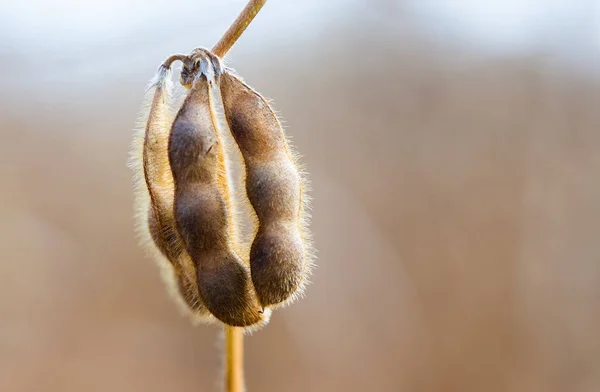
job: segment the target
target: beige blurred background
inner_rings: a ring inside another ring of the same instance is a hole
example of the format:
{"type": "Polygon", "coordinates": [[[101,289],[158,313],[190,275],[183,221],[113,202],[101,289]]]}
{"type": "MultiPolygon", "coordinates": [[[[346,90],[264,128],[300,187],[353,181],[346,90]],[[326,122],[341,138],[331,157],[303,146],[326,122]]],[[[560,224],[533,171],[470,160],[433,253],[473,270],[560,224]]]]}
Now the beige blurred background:
{"type": "MultiPolygon", "coordinates": [[[[343,0],[271,1],[227,57],[229,62],[255,89],[272,98],[310,172],[314,191],[313,227],[319,259],[306,299],[275,313],[269,326],[247,339],[247,382],[249,392],[343,391],[430,392],[440,391],[591,392],[600,390],[600,16],[596,1],[343,0]]],[[[126,164],[131,136],[146,84],[166,55],[214,44],[246,1],[160,0],[95,2],[25,0],[4,3],[0,18],[0,391],[218,391],[221,378],[220,332],[214,327],[194,327],[179,314],[166,294],[155,265],[139,249],[133,234],[131,176],[126,164]]]]}

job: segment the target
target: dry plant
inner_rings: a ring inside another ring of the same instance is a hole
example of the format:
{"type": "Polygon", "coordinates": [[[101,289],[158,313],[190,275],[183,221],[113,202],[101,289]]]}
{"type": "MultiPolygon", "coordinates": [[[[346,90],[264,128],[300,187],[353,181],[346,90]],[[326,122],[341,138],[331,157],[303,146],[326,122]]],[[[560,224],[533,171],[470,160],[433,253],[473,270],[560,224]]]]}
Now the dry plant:
{"type": "Polygon", "coordinates": [[[305,177],[286,138],[281,125],[266,99],[250,87],[231,69],[224,66],[220,60],[240,36],[267,0],[251,0],[213,49],[196,48],[188,55],[171,55],[159,68],[148,89],[151,102],[145,123],[134,136],[131,166],[134,172],[137,227],[143,245],[160,265],[166,282],[175,299],[194,320],[221,325],[225,327],[226,389],[230,392],[243,392],[243,332],[257,329],[267,324],[273,309],[290,303],[301,294],[307,281],[313,257],[308,228],[306,185],[305,177]],[[229,173],[229,161],[220,124],[227,124],[243,160],[245,177],[245,194],[241,201],[249,204],[254,231],[252,244],[243,244],[239,234],[239,221],[231,188],[244,186],[233,182],[229,173]],[[171,66],[176,60],[183,63],[179,81],[188,90],[185,100],[175,114],[172,108],[171,66]]]}

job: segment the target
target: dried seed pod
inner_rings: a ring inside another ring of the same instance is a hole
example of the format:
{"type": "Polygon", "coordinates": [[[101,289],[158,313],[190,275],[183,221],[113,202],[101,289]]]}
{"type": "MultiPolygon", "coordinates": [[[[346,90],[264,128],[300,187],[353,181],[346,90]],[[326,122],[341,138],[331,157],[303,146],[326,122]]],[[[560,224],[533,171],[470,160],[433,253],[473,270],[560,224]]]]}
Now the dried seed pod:
{"type": "Polygon", "coordinates": [[[196,283],[196,267],[184,249],[183,243],[177,231],[173,214],[174,184],[168,160],[168,146],[169,132],[174,116],[170,109],[169,82],[170,64],[176,60],[181,60],[183,56],[177,55],[169,58],[159,69],[148,90],[154,90],[153,97],[145,126],[134,135],[134,146],[129,165],[134,169],[137,231],[142,240],[143,244],[157,261],[163,272],[163,277],[175,298],[199,321],[210,321],[212,317],[201,300],[196,283]]]}
{"type": "Polygon", "coordinates": [[[225,115],[234,138],[242,154],[246,170],[246,189],[248,198],[258,218],[258,229],[250,250],[250,260],[252,281],[262,306],[274,305],[290,301],[301,293],[310,269],[312,256],[307,226],[305,183],[292,152],[287,142],[281,125],[268,103],[262,96],[247,85],[230,70],[224,69],[220,79],[220,85],[225,115]]]}
{"type": "Polygon", "coordinates": [[[175,184],[174,211],[177,227],[186,249],[197,268],[197,278],[199,293],[210,312],[221,321],[232,326],[248,326],[264,322],[266,315],[262,311],[253,289],[248,268],[234,250],[236,239],[232,228],[233,222],[228,209],[229,195],[224,170],[224,153],[218,127],[211,87],[220,69],[214,69],[212,62],[200,54],[191,57],[200,67],[196,69],[194,63],[190,66],[184,62],[182,77],[190,72],[194,75],[190,90],[172,126],[169,142],[169,160],[175,184]]]}

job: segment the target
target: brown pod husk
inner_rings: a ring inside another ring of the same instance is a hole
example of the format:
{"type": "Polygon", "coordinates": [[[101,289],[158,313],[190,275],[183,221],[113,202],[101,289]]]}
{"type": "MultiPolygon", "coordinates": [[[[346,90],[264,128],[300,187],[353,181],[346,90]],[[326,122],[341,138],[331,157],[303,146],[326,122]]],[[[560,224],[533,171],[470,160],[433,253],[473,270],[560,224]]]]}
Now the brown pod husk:
{"type": "Polygon", "coordinates": [[[200,298],[196,282],[196,268],[184,249],[183,244],[176,228],[173,213],[174,185],[168,161],[168,141],[173,115],[170,109],[169,74],[170,60],[158,69],[159,70],[149,89],[153,91],[152,99],[145,124],[137,130],[134,136],[133,148],[130,160],[130,166],[134,172],[135,185],[136,229],[143,245],[161,267],[163,277],[170,291],[179,304],[197,321],[209,321],[213,319],[200,298]]]}
{"type": "Polygon", "coordinates": [[[248,267],[235,251],[237,240],[232,229],[233,222],[229,210],[229,192],[224,171],[224,151],[218,128],[214,104],[211,94],[211,84],[215,82],[215,68],[204,56],[197,56],[200,67],[196,72],[188,94],[172,125],[169,143],[169,160],[175,185],[174,213],[178,231],[183,241],[185,250],[189,254],[197,269],[197,283],[200,296],[208,309],[217,319],[229,325],[243,327],[259,325],[267,320],[268,316],[263,312],[253,288],[248,267]]]}
{"type": "Polygon", "coordinates": [[[224,69],[220,79],[220,86],[225,116],[231,132],[240,150],[245,164],[247,197],[256,215],[258,226],[250,252],[250,261],[252,281],[260,301],[263,307],[287,303],[302,293],[312,262],[312,250],[308,228],[306,183],[278,119],[266,100],[262,96],[247,85],[229,69],[224,69]]]}

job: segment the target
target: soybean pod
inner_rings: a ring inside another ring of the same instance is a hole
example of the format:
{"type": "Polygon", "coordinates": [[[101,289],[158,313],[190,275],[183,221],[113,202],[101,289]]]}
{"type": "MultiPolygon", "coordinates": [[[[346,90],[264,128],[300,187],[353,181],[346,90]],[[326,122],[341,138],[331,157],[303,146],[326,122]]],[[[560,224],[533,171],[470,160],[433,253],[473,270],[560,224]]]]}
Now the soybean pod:
{"type": "Polygon", "coordinates": [[[228,207],[229,191],[223,181],[223,151],[211,88],[219,71],[204,55],[193,56],[199,67],[195,70],[189,92],[172,125],[168,150],[169,161],[175,185],[174,208],[175,221],[186,251],[196,267],[199,294],[211,314],[226,324],[234,326],[250,326],[264,322],[266,317],[255,294],[247,266],[236,252],[236,238],[232,234],[232,222],[228,207]]]}
{"type": "Polygon", "coordinates": [[[307,223],[305,183],[278,119],[265,98],[251,88],[229,69],[224,69],[220,79],[220,86],[225,116],[231,132],[242,154],[246,171],[246,191],[248,199],[256,214],[258,226],[250,251],[250,263],[252,280],[261,304],[265,307],[289,302],[302,292],[311,264],[310,238],[305,228],[307,223]]]}
{"type": "Polygon", "coordinates": [[[168,144],[170,128],[174,117],[170,107],[170,67],[173,61],[182,59],[181,54],[169,57],[160,67],[148,90],[153,93],[145,127],[138,131],[134,140],[134,147],[130,163],[136,179],[135,194],[137,230],[143,244],[150,252],[161,268],[163,277],[176,300],[197,320],[208,321],[212,318],[199,295],[196,282],[196,268],[187,254],[177,230],[173,214],[174,184],[168,160],[168,144]]]}

